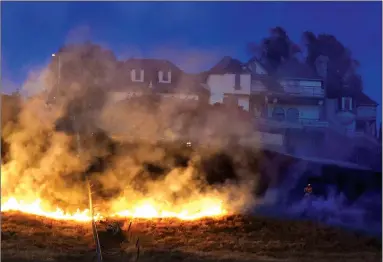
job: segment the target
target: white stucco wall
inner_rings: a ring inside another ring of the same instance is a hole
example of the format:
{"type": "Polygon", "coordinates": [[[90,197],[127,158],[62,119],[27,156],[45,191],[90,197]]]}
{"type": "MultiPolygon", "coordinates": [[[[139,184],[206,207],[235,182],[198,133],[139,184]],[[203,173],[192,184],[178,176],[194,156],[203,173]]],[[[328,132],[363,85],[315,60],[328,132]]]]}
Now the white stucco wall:
{"type": "Polygon", "coordinates": [[[224,95],[221,93],[211,93],[210,96],[209,103],[212,105],[216,103],[223,103],[223,101],[224,95]]]}
{"type": "Polygon", "coordinates": [[[276,106],[279,107],[283,108],[285,111],[285,116],[287,111],[290,108],[295,108],[299,110],[299,118],[306,119],[319,120],[320,114],[321,106],[317,105],[284,105],[272,104],[268,104],[268,110],[267,114],[271,119],[273,111],[276,106]]]}
{"type": "Polygon", "coordinates": [[[240,83],[241,89],[238,90],[234,89],[235,83],[235,74],[225,74],[223,75],[210,75],[208,78],[207,83],[209,87],[210,91],[210,92],[215,94],[218,93],[237,94],[248,95],[250,94],[250,90],[251,78],[250,74],[244,74],[240,75],[240,83]]]}
{"type": "Polygon", "coordinates": [[[225,74],[223,75],[211,75],[208,77],[207,84],[211,93],[209,101],[210,104],[221,103],[223,102],[224,96],[226,94],[234,95],[238,95],[238,105],[243,107],[245,110],[249,110],[249,99],[251,91],[251,74],[244,74],[240,75],[240,87],[239,91],[234,88],[235,84],[235,74],[225,74]]]}
{"type": "Polygon", "coordinates": [[[238,97],[238,105],[242,107],[243,107],[244,110],[249,111],[249,105],[250,101],[249,97],[238,97]]]}

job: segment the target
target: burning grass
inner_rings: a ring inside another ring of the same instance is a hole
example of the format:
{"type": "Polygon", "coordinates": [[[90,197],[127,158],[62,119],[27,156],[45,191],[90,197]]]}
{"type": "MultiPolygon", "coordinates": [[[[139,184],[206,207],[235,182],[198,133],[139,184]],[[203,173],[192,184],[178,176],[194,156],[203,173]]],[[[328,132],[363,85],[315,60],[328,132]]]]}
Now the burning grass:
{"type": "MultiPolygon", "coordinates": [[[[308,222],[284,221],[257,217],[239,216],[231,216],[219,219],[209,218],[191,221],[185,221],[174,219],[137,219],[133,220],[131,231],[134,236],[140,238],[141,253],[139,261],[287,261],[293,261],[297,258],[301,261],[380,261],[381,255],[381,242],[377,240],[308,222]]],[[[66,221],[58,221],[45,218],[17,213],[2,213],[2,261],[90,261],[94,252],[90,223],[78,223],[66,221]]],[[[99,224],[101,245],[112,245],[111,239],[103,238],[103,227],[99,224]]],[[[127,229],[129,221],[119,221],[125,223],[123,229],[127,229]]]]}

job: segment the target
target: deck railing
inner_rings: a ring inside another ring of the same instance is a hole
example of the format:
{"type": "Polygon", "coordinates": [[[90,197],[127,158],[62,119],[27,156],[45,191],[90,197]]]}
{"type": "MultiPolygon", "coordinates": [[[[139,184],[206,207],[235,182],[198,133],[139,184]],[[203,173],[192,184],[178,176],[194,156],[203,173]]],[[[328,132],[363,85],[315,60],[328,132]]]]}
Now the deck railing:
{"type": "Polygon", "coordinates": [[[322,97],[324,96],[324,91],[322,88],[318,87],[297,86],[296,86],[284,86],[284,91],[290,95],[303,96],[322,97]]]}

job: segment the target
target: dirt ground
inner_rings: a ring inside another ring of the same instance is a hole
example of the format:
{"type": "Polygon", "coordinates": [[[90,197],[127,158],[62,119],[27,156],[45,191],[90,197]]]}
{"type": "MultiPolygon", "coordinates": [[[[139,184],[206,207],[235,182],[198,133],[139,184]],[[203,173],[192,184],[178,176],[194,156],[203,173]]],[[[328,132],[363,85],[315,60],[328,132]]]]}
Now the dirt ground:
{"type": "MultiPolygon", "coordinates": [[[[140,219],[133,220],[130,232],[127,237],[131,241],[120,246],[119,242],[105,232],[105,226],[98,224],[101,244],[104,252],[104,261],[134,261],[137,254],[135,244],[139,238],[140,253],[138,261],[148,262],[201,261],[207,262],[220,261],[243,261],[265,262],[288,261],[338,261],[361,261],[366,262],[381,261],[381,241],[308,222],[286,221],[257,217],[232,216],[219,219],[206,219],[195,221],[184,221],[169,219],[146,220],[140,219]],[[108,254],[114,250],[125,250],[124,256],[108,254]]],[[[64,262],[87,261],[91,262],[94,254],[94,246],[90,223],[77,223],[65,221],[56,221],[44,218],[16,213],[2,213],[1,252],[1,259],[6,262],[49,261],[60,261],[64,262]]],[[[126,230],[130,221],[118,221],[125,225],[121,227],[126,230]]]]}

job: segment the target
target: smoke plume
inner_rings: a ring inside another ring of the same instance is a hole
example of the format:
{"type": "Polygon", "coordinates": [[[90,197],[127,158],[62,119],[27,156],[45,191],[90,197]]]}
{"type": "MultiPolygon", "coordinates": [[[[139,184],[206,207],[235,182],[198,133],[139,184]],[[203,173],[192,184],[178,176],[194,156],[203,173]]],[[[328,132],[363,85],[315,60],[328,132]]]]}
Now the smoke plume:
{"type": "MultiPolygon", "coordinates": [[[[59,51],[48,66],[36,77],[27,81],[25,88],[33,86],[33,94],[22,97],[17,95],[6,98],[16,100],[12,103],[2,102],[2,111],[9,115],[2,125],[3,164],[2,169],[2,196],[21,196],[32,199],[39,198],[68,210],[86,207],[87,201],[85,178],[89,178],[94,186],[95,200],[100,209],[116,212],[144,202],[152,203],[164,209],[198,209],[200,205],[209,206],[211,201],[220,200],[225,208],[234,213],[255,204],[254,193],[257,187],[257,175],[245,150],[231,145],[239,137],[247,137],[252,127],[238,117],[237,112],[227,110],[223,112],[201,103],[188,103],[174,99],[155,97],[151,95],[129,100],[115,101],[110,99],[116,87],[125,86],[124,77],[130,73],[122,71],[122,61],[117,61],[112,52],[89,43],[66,46],[59,51]],[[193,149],[185,147],[185,141],[193,141],[193,149]]],[[[182,90],[183,86],[178,86],[176,90],[182,90]]],[[[186,78],[182,83],[192,78],[186,78]]]]}

